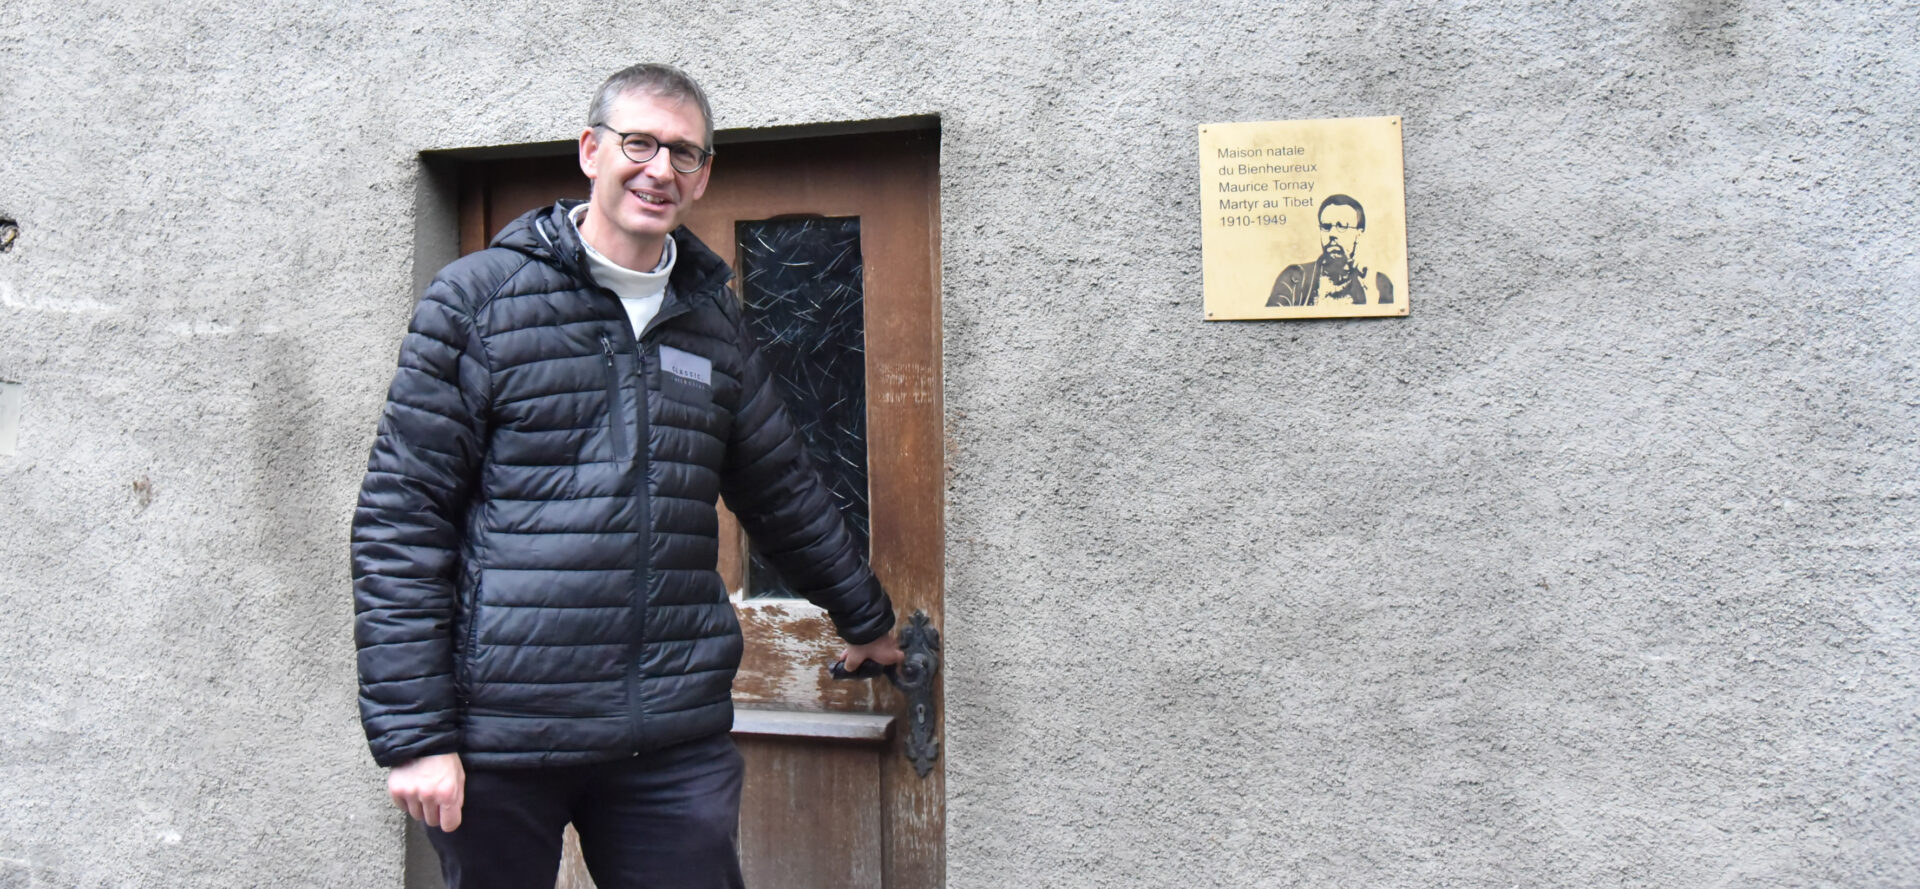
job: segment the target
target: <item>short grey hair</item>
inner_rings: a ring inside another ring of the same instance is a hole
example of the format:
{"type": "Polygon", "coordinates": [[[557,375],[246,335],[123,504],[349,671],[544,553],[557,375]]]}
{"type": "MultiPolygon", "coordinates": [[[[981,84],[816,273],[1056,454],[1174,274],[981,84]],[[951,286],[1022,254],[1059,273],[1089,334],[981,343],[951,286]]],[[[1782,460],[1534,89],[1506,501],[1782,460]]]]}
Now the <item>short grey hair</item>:
{"type": "Polygon", "coordinates": [[[636,94],[677,101],[692,101],[700,111],[705,125],[704,149],[712,150],[714,128],[712,111],[706,93],[690,76],[673,66],[657,63],[642,63],[619,71],[607,78],[597,91],[590,105],[587,123],[589,128],[606,124],[614,102],[625,95],[636,94]]]}

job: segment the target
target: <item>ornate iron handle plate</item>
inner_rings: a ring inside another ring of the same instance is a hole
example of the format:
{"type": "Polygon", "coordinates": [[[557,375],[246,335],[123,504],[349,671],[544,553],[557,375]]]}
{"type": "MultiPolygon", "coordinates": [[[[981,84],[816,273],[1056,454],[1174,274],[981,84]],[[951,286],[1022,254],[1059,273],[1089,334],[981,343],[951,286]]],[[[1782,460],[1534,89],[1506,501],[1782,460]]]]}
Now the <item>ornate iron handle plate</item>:
{"type": "Polygon", "coordinates": [[[930,625],[930,620],[924,612],[916,611],[898,634],[899,645],[907,657],[896,667],[882,667],[870,661],[862,664],[857,671],[847,671],[843,662],[834,662],[829,671],[834,679],[870,678],[884,673],[907,699],[909,729],[905,739],[905,752],[920,777],[926,778],[939,754],[939,741],[934,735],[935,710],[934,705],[935,678],[940,668],[940,632],[930,625]]]}

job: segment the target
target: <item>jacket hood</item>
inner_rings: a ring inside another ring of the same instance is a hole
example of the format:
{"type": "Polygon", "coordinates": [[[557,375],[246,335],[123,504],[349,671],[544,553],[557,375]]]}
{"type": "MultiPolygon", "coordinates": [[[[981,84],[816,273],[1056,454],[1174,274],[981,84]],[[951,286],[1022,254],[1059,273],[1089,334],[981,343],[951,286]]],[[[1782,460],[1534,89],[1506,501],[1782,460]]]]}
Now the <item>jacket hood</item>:
{"type": "MultiPolygon", "coordinates": [[[[490,243],[490,247],[502,247],[539,259],[583,280],[592,280],[586,260],[584,245],[568,214],[585,201],[570,199],[528,211],[503,227],[490,243]]],[[[669,281],[681,293],[699,293],[724,285],[733,275],[726,263],[683,225],[670,233],[676,244],[676,259],[669,281]]]]}

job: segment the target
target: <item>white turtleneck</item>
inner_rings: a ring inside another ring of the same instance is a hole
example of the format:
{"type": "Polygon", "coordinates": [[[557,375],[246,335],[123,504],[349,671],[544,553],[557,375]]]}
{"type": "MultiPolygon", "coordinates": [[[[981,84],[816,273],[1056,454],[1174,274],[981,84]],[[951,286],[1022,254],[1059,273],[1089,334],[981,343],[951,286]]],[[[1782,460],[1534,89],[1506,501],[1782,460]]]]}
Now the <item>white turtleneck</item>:
{"type": "MultiPolygon", "coordinates": [[[[665,240],[660,261],[652,271],[643,272],[620,266],[603,255],[582,237],[582,241],[591,273],[596,282],[612,290],[621,299],[637,339],[659,310],[676,256],[675,245],[671,236],[665,240]]],[[[588,206],[582,203],[568,214],[577,234],[580,223],[588,206]]]]}

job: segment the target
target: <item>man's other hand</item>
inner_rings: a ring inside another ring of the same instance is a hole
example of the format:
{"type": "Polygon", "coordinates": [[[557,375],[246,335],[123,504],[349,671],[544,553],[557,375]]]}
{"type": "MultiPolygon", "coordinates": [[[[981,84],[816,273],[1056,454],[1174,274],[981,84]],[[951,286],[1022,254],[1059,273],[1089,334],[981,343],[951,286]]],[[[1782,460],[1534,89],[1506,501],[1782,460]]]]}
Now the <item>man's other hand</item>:
{"type": "Polygon", "coordinates": [[[905,655],[892,635],[884,635],[867,643],[859,645],[850,645],[840,654],[847,671],[858,670],[869,659],[885,666],[897,665],[905,661],[905,655]]]}
{"type": "Polygon", "coordinates": [[[406,810],[411,817],[449,832],[456,830],[460,824],[464,797],[464,769],[458,754],[443,754],[419,758],[396,767],[390,771],[388,783],[389,793],[395,804],[406,810]]]}

